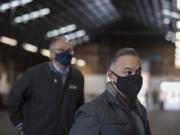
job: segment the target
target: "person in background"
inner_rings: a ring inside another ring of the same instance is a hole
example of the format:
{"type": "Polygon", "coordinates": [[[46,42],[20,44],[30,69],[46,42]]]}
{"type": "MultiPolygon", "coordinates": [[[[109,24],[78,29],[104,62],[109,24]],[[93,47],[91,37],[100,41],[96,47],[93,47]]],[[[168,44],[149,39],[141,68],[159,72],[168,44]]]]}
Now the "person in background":
{"type": "Polygon", "coordinates": [[[74,124],[70,131],[69,135],[151,135],[151,133],[147,117],[146,111],[142,104],[138,101],[137,95],[142,87],[141,64],[140,59],[136,51],[132,48],[123,48],[114,54],[110,60],[108,66],[108,70],[107,74],[110,81],[106,85],[106,90],[102,94],[91,101],[85,104],[79,108],[76,114],[76,119],[74,124]]]}
{"type": "Polygon", "coordinates": [[[73,49],[69,42],[63,37],[57,37],[50,45],[50,61],[37,65],[27,69],[24,74],[22,78],[13,86],[9,94],[7,99],[7,103],[10,119],[12,123],[19,131],[21,135],[67,135],[71,127],[74,120],[74,116],[76,111],[80,105],[84,104],[84,78],[81,72],[77,69],[71,65],[71,61],[73,53],[73,49]]]}

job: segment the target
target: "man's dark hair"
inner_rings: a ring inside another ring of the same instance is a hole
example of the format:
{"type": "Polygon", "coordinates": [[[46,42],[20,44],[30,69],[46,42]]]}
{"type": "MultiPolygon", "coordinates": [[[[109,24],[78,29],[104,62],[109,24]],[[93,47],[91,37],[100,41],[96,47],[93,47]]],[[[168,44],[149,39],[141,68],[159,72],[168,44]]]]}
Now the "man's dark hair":
{"type": "Polygon", "coordinates": [[[139,55],[135,49],[131,48],[123,48],[113,54],[109,59],[108,62],[108,67],[107,65],[108,71],[110,71],[112,66],[117,60],[120,56],[129,55],[138,57],[140,59],[139,55]]]}

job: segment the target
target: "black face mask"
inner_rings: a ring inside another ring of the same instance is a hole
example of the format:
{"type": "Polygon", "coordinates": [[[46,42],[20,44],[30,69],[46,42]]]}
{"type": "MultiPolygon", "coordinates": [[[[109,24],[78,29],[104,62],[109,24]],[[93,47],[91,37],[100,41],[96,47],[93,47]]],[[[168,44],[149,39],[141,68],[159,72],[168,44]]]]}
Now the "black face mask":
{"type": "Polygon", "coordinates": [[[123,77],[117,75],[116,73],[112,72],[112,73],[118,77],[117,82],[114,84],[117,86],[118,90],[122,92],[129,100],[132,100],[136,99],[137,96],[142,86],[142,76],[137,74],[131,76],[123,77]]]}

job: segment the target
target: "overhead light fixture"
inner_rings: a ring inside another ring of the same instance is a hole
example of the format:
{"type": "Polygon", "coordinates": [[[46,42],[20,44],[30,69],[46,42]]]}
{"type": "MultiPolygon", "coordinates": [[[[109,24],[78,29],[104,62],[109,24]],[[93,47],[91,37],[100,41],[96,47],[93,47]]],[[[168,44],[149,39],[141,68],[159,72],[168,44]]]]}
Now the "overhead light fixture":
{"type": "Polygon", "coordinates": [[[174,32],[170,31],[168,31],[165,37],[166,40],[169,41],[173,42],[174,44],[176,41],[176,34],[174,32]]]}
{"type": "Polygon", "coordinates": [[[76,30],[76,25],[75,24],[71,24],[71,25],[64,26],[57,29],[52,30],[47,32],[46,36],[49,38],[55,37],[66,33],[72,32],[72,31],[76,30]]]}
{"type": "Polygon", "coordinates": [[[64,36],[67,40],[72,40],[76,38],[76,37],[75,33],[71,33],[64,36]]]}
{"type": "Polygon", "coordinates": [[[75,30],[76,29],[76,25],[74,24],[72,24],[65,27],[65,28],[67,32],[70,32],[75,30]]]}
{"type": "Polygon", "coordinates": [[[13,1],[1,4],[0,7],[0,12],[4,12],[9,9],[16,8],[14,7],[22,6],[26,4],[30,3],[34,0],[13,0],[13,1]]]}
{"type": "Polygon", "coordinates": [[[22,5],[32,2],[34,0],[20,0],[20,2],[22,5]]]}
{"type": "Polygon", "coordinates": [[[0,42],[11,46],[16,46],[17,44],[17,40],[4,36],[1,36],[0,38],[0,42]]]}
{"type": "Polygon", "coordinates": [[[5,3],[1,5],[0,6],[0,10],[1,12],[5,12],[6,10],[10,9],[11,6],[10,3],[5,3]]]}
{"type": "Polygon", "coordinates": [[[80,30],[75,33],[76,34],[76,38],[82,37],[86,34],[85,30],[80,30]]]}
{"type": "Polygon", "coordinates": [[[39,12],[39,16],[43,17],[44,16],[49,14],[50,13],[50,9],[48,8],[43,8],[45,9],[40,9],[39,12]]]}
{"type": "Polygon", "coordinates": [[[91,38],[87,35],[85,30],[79,30],[79,31],[72,33],[64,35],[65,38],[70,41],[73,46],[75,46],[79,44],[79,45],[83,43],[84,42],[88,42],[90,39],[91,38]]]}
{"type": "Polygon", "coordinates": [[[180,19],[180,14],[176,12],[171,11],[167,9],[163,9],[162,12],[164,15],[172,17],[178,19],[180,19]]]}
{"type": "Polygon", "coordinates": [[[170,19],[168,18],[164,18],[163,22],[165,23],[163,24],[170,24],[170,19]]]}
{"type": "Polygon", "coordinates": [[[35,53],[38,51],[38,47],[34,45],[28,43],[24,43],[23,45],[23,49],[30,52],[35,53]]]}
{"type": "Polygon", "coordinates": [[[90,38],[86,33],[86,31],[84,30],[79,30],[72,33],[68,33],[74,31],[76,29],[76,25],[74,24],[70,24],[72,25],[65,26],[58,29],[55,29],[51,31],[48,31],[46,35],[49,38],[56,37],[60,35],[64,36],[72,45],[72,46],[76,46],[78,44],[82,44],[84,42],[88,42],[90,38]],[[69,34],[64,34],[67,33],[69,34]]]}
{"type": "Polygon", "coordinates": [[[52,35],[56,37],[56,36],[60,35],[59,34],[58,30],[53,30],[52,33],[52,35]]]}
{"type": "Polygon", "coordinates": [[[72,40],[78,38],[80,38],[86,35],[86,34],[85,30],[78,30],[80,31],[76,31],[76,32],[64,35],[67,39],[68,40],[72,40]]]}
{"type": "Polygon", "coordinates": [[[16,17],[15,20],[16,23],[21,23],[22,21],[22,17],[16,17]]]}
{"type": "Polygon", "coordinates": [[[66,27],[62,27],[58,29],[58,31],[59,33],[57,34],[63,34],[67,32],[66,27]]]}
{"type": "Polygon", "coordinates": [[[38,11],[34,11],[30,13],[30,16],[33,20],[34,19],[39,17],[39,12],[38,11]]]}
{"type": "Polygon", "coordinates": [[[82,59],[80,59],[77,61],[77,65],[81,67],[82,67],[86,66],[86,61],[82,59]]]}
{"type": "Polygon", "coordinates": [[[77,59],[74,57],[72,57],[71,64],[76,64],[77,63],[77,59]]]}
{"type": "Polygon", "coordinates": [[[53,31],[49,31],[49,33],[48,31],[46,35],[49,39],[50,38],[54,36],[52,32],[53,31]]]}
{"type": "Polygon", "coordinates": [[[10,3],[12,8],[16,7],[20,5],[20,1],[15,1],[17,0],[13,1],[10,3]]]}
{"type": "Polygon", "coordinates": [[[21,20],[22,18],[22,22],[26,22],[30,20],[31,19],[29,14],[24,14],[23,16],[22,14],[21,20]]]}
{"type": "Polygon", "coordinates": [[[27,22],[31,20],[37,19],[38,18],[43,17],[49,14],[50,14],[50,9],[48,8],[43,8],[45,9],[41,9],[37,11],[30,12],[30,13],[15,17],[14,22],[17,23],[22,23],[27,22]]]}
{"type": "Polygon", "coordinates": [[[46,49],[41,49],[40,53],[44,56],[50,58],[50,50],[46,49]]]}

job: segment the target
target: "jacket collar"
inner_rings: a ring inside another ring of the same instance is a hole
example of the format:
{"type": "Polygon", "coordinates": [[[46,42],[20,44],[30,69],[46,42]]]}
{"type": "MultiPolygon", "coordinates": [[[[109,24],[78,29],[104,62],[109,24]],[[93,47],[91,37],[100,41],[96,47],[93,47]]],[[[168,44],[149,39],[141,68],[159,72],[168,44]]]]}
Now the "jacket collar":
{"type": "Polygon", "coordinates": [[[57,73],[57,71],[53,65],[52,61],[49,61],[49,65],[50,71],[51,71],[55,73],[57,73]]]}
{"type": "Polygon", "coordinates": [[[126,100],[118,93],[116,91],[112,83],[110,82],[109,81],[106,85],[106,95],[108,103],[115,105],[118,107],[123,109],[124,110],[128,110],[128,112],[134,111],[138,113],[141,119],[145,125],[143,126],[147,127],[148,126],[146,122],[145,124],[145,121],[144,114],[141,108],[141,105],[138,99],[138,97],[136,100],[132,101],[131,102],[126,100]]]}
{"type": "Polygon", "coordinates": [[[113,82],[107,82],[106,86],[106,90],[109,94],[107,97],[109,102],[113,104],[114,104],[118,105],[123,103],[123,105],[126,105],[126,103],[124,99],[123,100],[122,96],[119,95],[116,91],[112,83],[113,82]]]}
{"type": "Polygon", "coordinates": [[[68,76],[68,75],[70,71],[70,66],[67,67],[65,71],[66,72],[61,71],[57,69],[58,67],[51,62],[53,61],[49,61],[49,65],[50,71],[53,71],[55,73],[59,73],[64,76],[68,76]]]}

